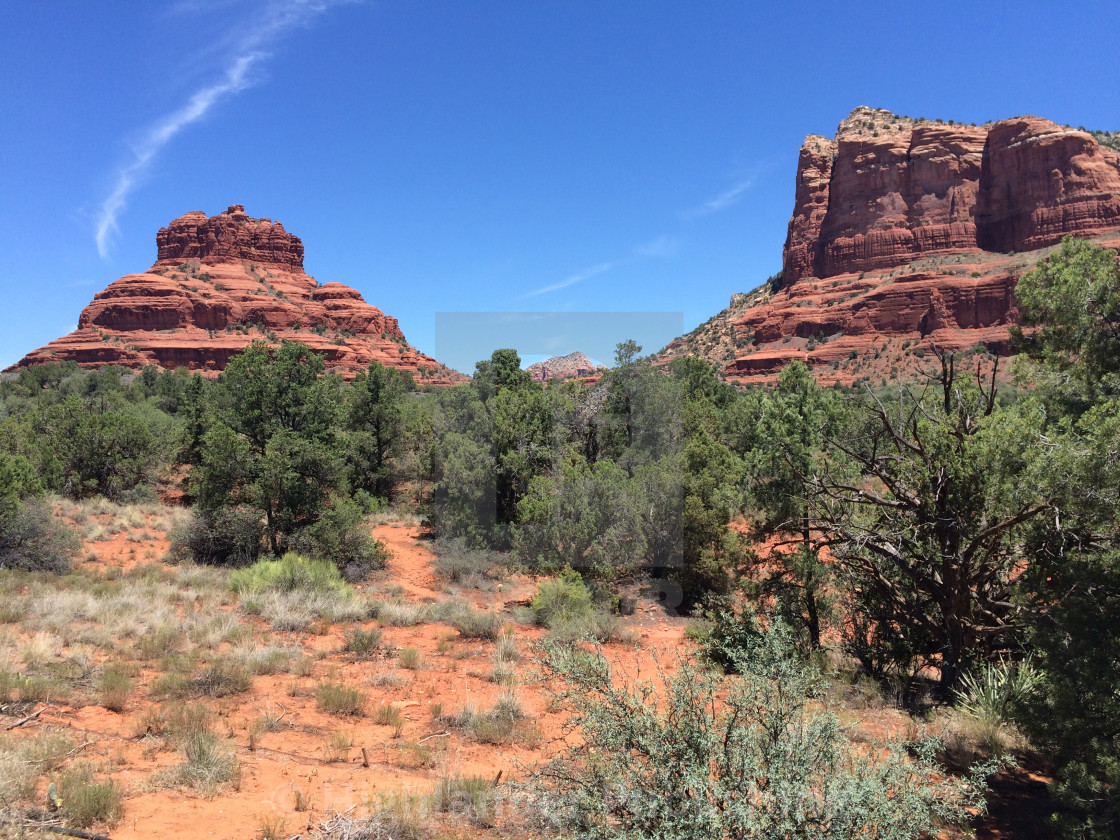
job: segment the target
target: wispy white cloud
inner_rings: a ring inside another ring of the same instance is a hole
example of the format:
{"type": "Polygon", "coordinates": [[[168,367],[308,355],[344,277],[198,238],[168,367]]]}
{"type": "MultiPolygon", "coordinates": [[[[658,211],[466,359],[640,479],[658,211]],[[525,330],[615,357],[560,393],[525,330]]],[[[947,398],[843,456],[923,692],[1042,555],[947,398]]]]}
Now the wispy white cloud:
{"type": "Polygon", "coordinates": [[[568,277],[561,281],[526,293],[524,297],[533,297],[562,289],[571,286],[608,271],[616,265],[616,261],[609,261],[592,266],[568,277]]]}
{"type": "MultiPolygon", "coordinates": [[[[196,91],[181,107],[161,117],[144,132],[132,150],[131,159],[118,170],[114,186],[99,208],[96,224],[96,245],[102,258],[107,257],[111,236],[118,231],[118,218],[127,205],[128,198],[141,181],[151,163],[173,138],[186,128],[204,118],[215,104],[248,88],[260,79],[251,72],[269,56],[268,50],[280,37],[296,27],[306,24],[340,0],[276,0],[254,15],[253,23],[244,28],[239,27],[238,33],[231,41],[221,77],[196,91]]],[[[204,12],[206,3],[194,7],[204,12]]]]}
{"type": "Polygon", "coordinates": [[[673,237],[664,235],[635,246],[634,252],[638,257],[653,258],[668,258],[676,255],[681,247],[679,241],[673,237]]]}
{"type": "Polygon", "coordinates": [[[752,174],[717,195],[705,201],[701,204],[682,213],[683,218],[696,218],[720,212],[736,204],[754,185],[756,178],[756,174],[752,174]]]}

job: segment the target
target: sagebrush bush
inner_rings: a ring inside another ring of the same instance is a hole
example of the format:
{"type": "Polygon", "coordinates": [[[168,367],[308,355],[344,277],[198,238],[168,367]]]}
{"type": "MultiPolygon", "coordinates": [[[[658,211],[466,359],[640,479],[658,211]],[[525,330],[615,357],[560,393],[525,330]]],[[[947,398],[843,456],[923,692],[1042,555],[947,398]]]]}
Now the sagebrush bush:
{"type": "Polygon", "coordinates": [[[112,780],[100,781],[95,778],[89,765],[81,764],[69,768],[59,777],[58,786],[61,799],[61,811],[70,825],[82,829],[101,823],[115,825],[123,815],[124,789],[112,780]]]}
{"type": "Polygon", "coordinates": [[[835,716],[817,705],[825,683],[813,669],[790,652],[789,634],[772,629],[755,648],[754,659],[737,663],[742,675],[723,677],[683,657],[671,675],[662,672],[659,684],[622,679],[599,653],[557,644],[544,649],[545,682],[555,689],[557,702],[572,712],[585,740],[534,772],[532,784],[563,831],[583,837],[718,840],[737,838],[885,838],[901,840],[939,832],[945,822],[965,823],[983,803],[984,777],[995,765],[979,766],[965,779],[948,778],[934,760],[934,743],[894,744],[885,753],[871,754],[846,740],[835,716]]]}
{"type": "Polygon", "coordinates": [[[0,504],[0,570],[8,569],[30,571],[42,571],[62,574],[70,570],[72,559],[81,547],[81,542],[76,533],[61,523],[55,520],[48,505],[40,499],[29,499],[21,503],[0,504]]]}
{"type": "Polygon", "coordinates": [[[494,640],[500,634],[503,622],[500,616],[496,613],[474,610],[467,607],[452,616],[449,621],[454,628],[465,638],[494,640]]]}

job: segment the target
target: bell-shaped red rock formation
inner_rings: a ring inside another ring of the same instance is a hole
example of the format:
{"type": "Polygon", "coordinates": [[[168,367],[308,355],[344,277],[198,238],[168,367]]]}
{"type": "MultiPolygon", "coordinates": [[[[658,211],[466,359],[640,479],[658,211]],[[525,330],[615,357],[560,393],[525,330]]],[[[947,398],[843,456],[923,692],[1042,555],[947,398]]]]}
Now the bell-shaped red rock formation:
{"type": "Polygon", "coordinates": [[[365,302],[357,290],[335,282],[320,285],[303,271],[303,243],[276,221],[250,218],[239,204],[212,218],[197,210],[179,217],[157,233],[158,260],[147,272],[123,276],[98,293],[80,315],[78,330],[26,355],[15,367],[53,361],[74,360],[84,368],[115,364],[137,369],[148,364],[170,369],[181,366],[215,375],[253,340],[304,342],[325,356],[327,366],[349,378],[373,361],[410,372],[420,384],[455,384],[468,378],[410,347],[394,318],[365,302]]]}

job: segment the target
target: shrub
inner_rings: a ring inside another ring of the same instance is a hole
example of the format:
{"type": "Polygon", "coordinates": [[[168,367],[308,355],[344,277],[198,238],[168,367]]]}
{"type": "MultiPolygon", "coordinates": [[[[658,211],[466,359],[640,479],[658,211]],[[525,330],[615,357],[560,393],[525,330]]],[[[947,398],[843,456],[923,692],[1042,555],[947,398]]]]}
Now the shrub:
{"type": "Polygon", "coordinates": [[[402,724],[403,720],[397,707],[391,704],[383,704],[378,706],[374,714],[374,722],[378,725],[395,727],[402,724]]]}
{"type": "Polygon", "coordinates": [[[157,779],[174,787],[190,787],[205,795],[213,795],[218,786],[227,783],[239,784],[240,778],[240,766],[233,752],[221,742],[209,728],[189,730],[180,740],[180,750],[183,756],[183,762],[160,773],[157,779]]]}
{"type": "Polygon", "coordinates": [[[353,739],[350,734],[342,731],[336,731],[327,734],[324,740],[324,759],[329,763],[346,761],[353,746],[353,739]]]}
{"type": "Polygon", "coordinates": [[[410,670],[415,670],[419,669],[422,661],[422,656],[420,651],[414,647],[402,647],[398,653],[398,661],[401,667],[410,670]]]}
{"type": "Polygon", "coordinates": [[[211,565],[245,566],[256,562],[261,552],[263,532],[263,523],[259,512],[232,508],[221,508],[213,511],[196,512],[184,523],[172,529],[170,536],[170,557],[180,560],[190,559],[196,562],[211,565]]]}
{"type": "Polygon", "coordinates": [[[435,541],[432,548],[436,558],[432,565],[437,574],[445,575],[451,582],[482,589],[493,577],[500,566],[500,554],[484,549],[473,548],[463,540],[441,537],[435,541]]]}
{"type": "Polygon", "coordinates": [[[1060,808],[1055,816],[1059,836],[1111,840],[1120,834],[1120,698],[1116,676],[1120,671],[1120,553],[1114,550],[1090,555],[1073,554],[1046,569],[1045,594],[1061,598],[1034,627],[1032,640],[1042,681],[1013,705],[1017,722],[1036,748],[1046,756],[1055,770],[1055,784],[1050,788],[1060,808]]]}
{"type": "Polygon", "coordinates": [[[502,619],[497,613],[473,610],[468,607],[452,616],[450,620],[451,625],[465,638],[484,639],[493,640],[497,638],[502,628],[502,619]]]}
{"type": "Polygon", "coordinates": [[[975,718],[1000,726],[1010,722],[1012,709],[1017,707],[1041,684],[1041,675],[1028,663],[1018,663],[1002,660],[1000,662],[983,666],[978,670],[967,673],[961,680],[957,690],[958,708],[975,718]]]}
{"type": "Polygon", "coordinates": [[[219,658],[209,664],[194,682],[196,692],[215,698],[244,693],[250,689],[252,684],[252,676],[245,664],[225,658],[219,658]]]}
{"type": "Polygon", "coordinates": [[[114,663],[105,666],[99,681],[99,690],[103,707],[111,711],[122,712],[132,689],[131,669],[126,664],[114,663]]]}
{"type": "Polygon", "coordinates": [[[288,552],[279,559],[267,559],[258,561],[250,567],[236,571],[230,576],[230,587],[241,594],[255,595],[271,590],[286,592],[333,592],[348,595],[352,590],[343,580],[338,569],[328,561],[304,557],[293,552],[288,552]]]}
{"type": "Polygon", "coordinates": [[[493,780],[483,776],[445,776],[438,780],[435,789],[431,795],[431,806],[436,812],[451,813],[458,817],[465,816],[473,823],[481,827],[490,827],[494,825],[497,796],[493,780]]]}
{"type": "Polygon", "coordinates": [[[671,677],[662,671],[659,685],[619,678],[600,654],[566,646],[547,646],[543,659],[546,680],[556,690],[556,700],[572,712],[585,740],[534,772],[533,784],[566,830],[579,836],[705,840],[713,838],[909,838],[940,831],[943,822],[965,823],[983,802],[983,775],[995,766],[977,767],[966,779],[947,778],[933,760],[934,743],[895,744],[884,754],[871,754],[846,740],[835,716],[817,705],[825,682],[790,653],[788,633],[779,628],[764,634],[751,659],[736,663],[742,676],[722,677],[682,657],[671,677]]]}
{"type": "Polygon", "coordinates": [[[367,699],[366,695],[359,690],[334,681],[324,681],[317,686],[315,695],[318,708],[330,714],[341,715],[359,715],[363,712],[367,699]]]}
{"type": "Polygon", "coordinates": [[[381,640],[382,632],[379,628],[374,627],[367,631],[357,628],[350,634],[344,635],[344,650],[365,657],[371,655],[377,648],[381,640]]]}
{"type": "Polygon", "coordinates": [[[556,579],[543,581],[538,584],[537,593],[530,604],[536,624],[549,627],[589,616],[593,611],[592,595],[578,572],[568,568],[561,571],[556,579]]]}
{"type": "Polygon", "coordinates": [[[77,765],[66,770],[60,777],[58,784],[61,800],[61,811],[70,825],[84,829],[99,823],[114,825],[119,821],[123,813],[124,790],[113,781],[96,781],[89,765],[77,765]]]}
{"type": "Polygon", "coordinates": [[[372,537],[364,520],[364,513],[357,503],[345,496],[332,496],[330,504],[324,508],[319,521],[292,535],[291,549],[316,557],[327,559],[338,568],[344,580],[351,582],[363,581],[371,572],[384,568],[391,556],[384,544],[372,537]]]}
{"type": "Polygon", "coordinates": [[[0,498],[0,569],[15,569],[29,571],[42,571],[62,574],[69,571],[71,560],[82,545],[77,535],[54,519],[46,503],[37,499],[8,503],[0,498]]]}

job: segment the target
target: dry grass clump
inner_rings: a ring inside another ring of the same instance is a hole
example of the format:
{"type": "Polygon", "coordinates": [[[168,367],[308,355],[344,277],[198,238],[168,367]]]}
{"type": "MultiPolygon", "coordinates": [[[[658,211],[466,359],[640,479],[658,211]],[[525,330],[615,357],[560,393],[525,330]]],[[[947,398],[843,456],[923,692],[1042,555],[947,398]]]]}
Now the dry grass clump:
{"type": "Polygon", "coordinates": [[[407,670],[417,670],[421,667],[423,659],[420,650],[414,647],[403,647],[398,652],[398,664],[403,668],[407,670]]]}
{"type": "Polygon", "coordinates": [[[395,727],[403,724],[403,719],[400,714],[398,707],[391,704],[382,704],[376,707],[373,717],[374,723],[383,726],[391,726],[395,727]]]}
{"type": "Polygon", "coordinates": [[[0,803],[7,805],[30,800],[35,796],[38,778],[58,766],[73,748],[73,742],[65,736],[50,734],[42,734],[31,737],[18,738],[8,733],[0,737],[0,803]]]}
{"type": "Polygon", "coordinates": [[[317,705],[319,709],[330,714],[341,715],[362,715],[367,701],[367,695],[358,689],[330,680],[322,681],[316,688],[315,693],[317,705]]]}
{"type": "Polygon", "coordinates": [[[165,714],[167,738],[181,753],[183,760],[180,764],[158,772],[151,777],[154,784],[171,787],[188,787],[205,796],[213,796],[220,786],[227,783],[237,787],[240,782],[240,766],[234,754],[211,729],[212,712],[201,704],[175,704],[165,714]]]}
{"type": "Polygon", "coordinates": [[[350,633],[344,635],[344,645],[343,650],[361,657],[367,657],[371,655],[378,649],[382,634],[381,628],[373,627],[368,630],[356,628],[350,633]]]}
{"type": "Polygon", "coordinates": [[[124,789],[113,780],[97,780],[92,769],[87,763],[69,767],[61,774],[57,783],[61,799],[61,810],[68,824],[79,829],[85,829],[97,824],[115,825],[123,814],[124,789]]]}
{"type": "Polygon", "coordinates": [[[377,688],[396,689],[400,689],[410,684],[411,680],[406,676],[394,671],[383,671],[373,676],[368,682],[377,688]]]}
{"type": "Polygon", "coordinates": [[[512,687],[503,690],[494,706],[488,711],[478,712],[471,706],[465,706],[457,714],[441,716],[440,721],[447,726],[464,731],[481,743],[493,745],[507,745],[517,741],[534,742],[537,736],[535,730],[530,725],[523,708],[512,687]]]}
{"type": "Polygon", "coordinates": [[[316,620],[328,623],[346,623],[364,620],[370,616],[370,608],[365,601],[350,594],[331,591],[316,592],[282,591],[269,591],[242,600],[242,609],[249,614],[259,614],[274,630],[299,632],[306,631],[316,620]]]}
{"type": "Polygon", "coordinates": [[[503,570],[506,560],[501,554],[485,549],[471,548],[463,540],[441,538],[435,541],[433,548],[436,558],[432,565],[434,570],[445,577],[452,583],[476,589],[492,589],[495,581],[503,570]]]}
{"type": "Polygon", "coordinates": [[[353,738],[349,733],[339,730],[327,734],[324,739],[324,759],[327,763],[344,762],[348,759],[350,751],[353,747],[353,738]]]}
{"type": "Polygon", "coordinates": [[[474,610],[468,607],[457,612],[449,618],[449,622],[464,638],[493,640],[497,639],[501,631],[503,622],[500,616],[496,613],[474,610]]]}
{"type": "Polygon", "coordinates": [[[430,803],[433,811],[467,817],[474,824],[481,827],[492,827],[495,823],[498,793],[493,780],[482,776],[456,776],[444,775],[438,780],[435,788],[430,797],[430,803]]]}
{"type": "Polygon", "coordinates": [[[250,638],[246,638],[230,649],[226,657],[230,661],[236,663],[250,674],[255,676],[288,673],[292,672],[303,657],[302,649],[294,646],[272,645],[259,646],[250,638]]]}
{"type": "Polygon", "coordinates": [[[98,690],[101,700],[101,705],[110,711],[119,712],[123,711],[133,688],[132,676],[134,671],[130,665],[118,662],[105,665],[98,683],[98,690]]]}
{"type": "Polygon", "coordinates": [[[374,602],[371,606],[372,616],[382,623],[396,627],[405,627],[428,623],[435,620],[436,611],[431,604],[412,604],[397,599],[374,602]]]}

